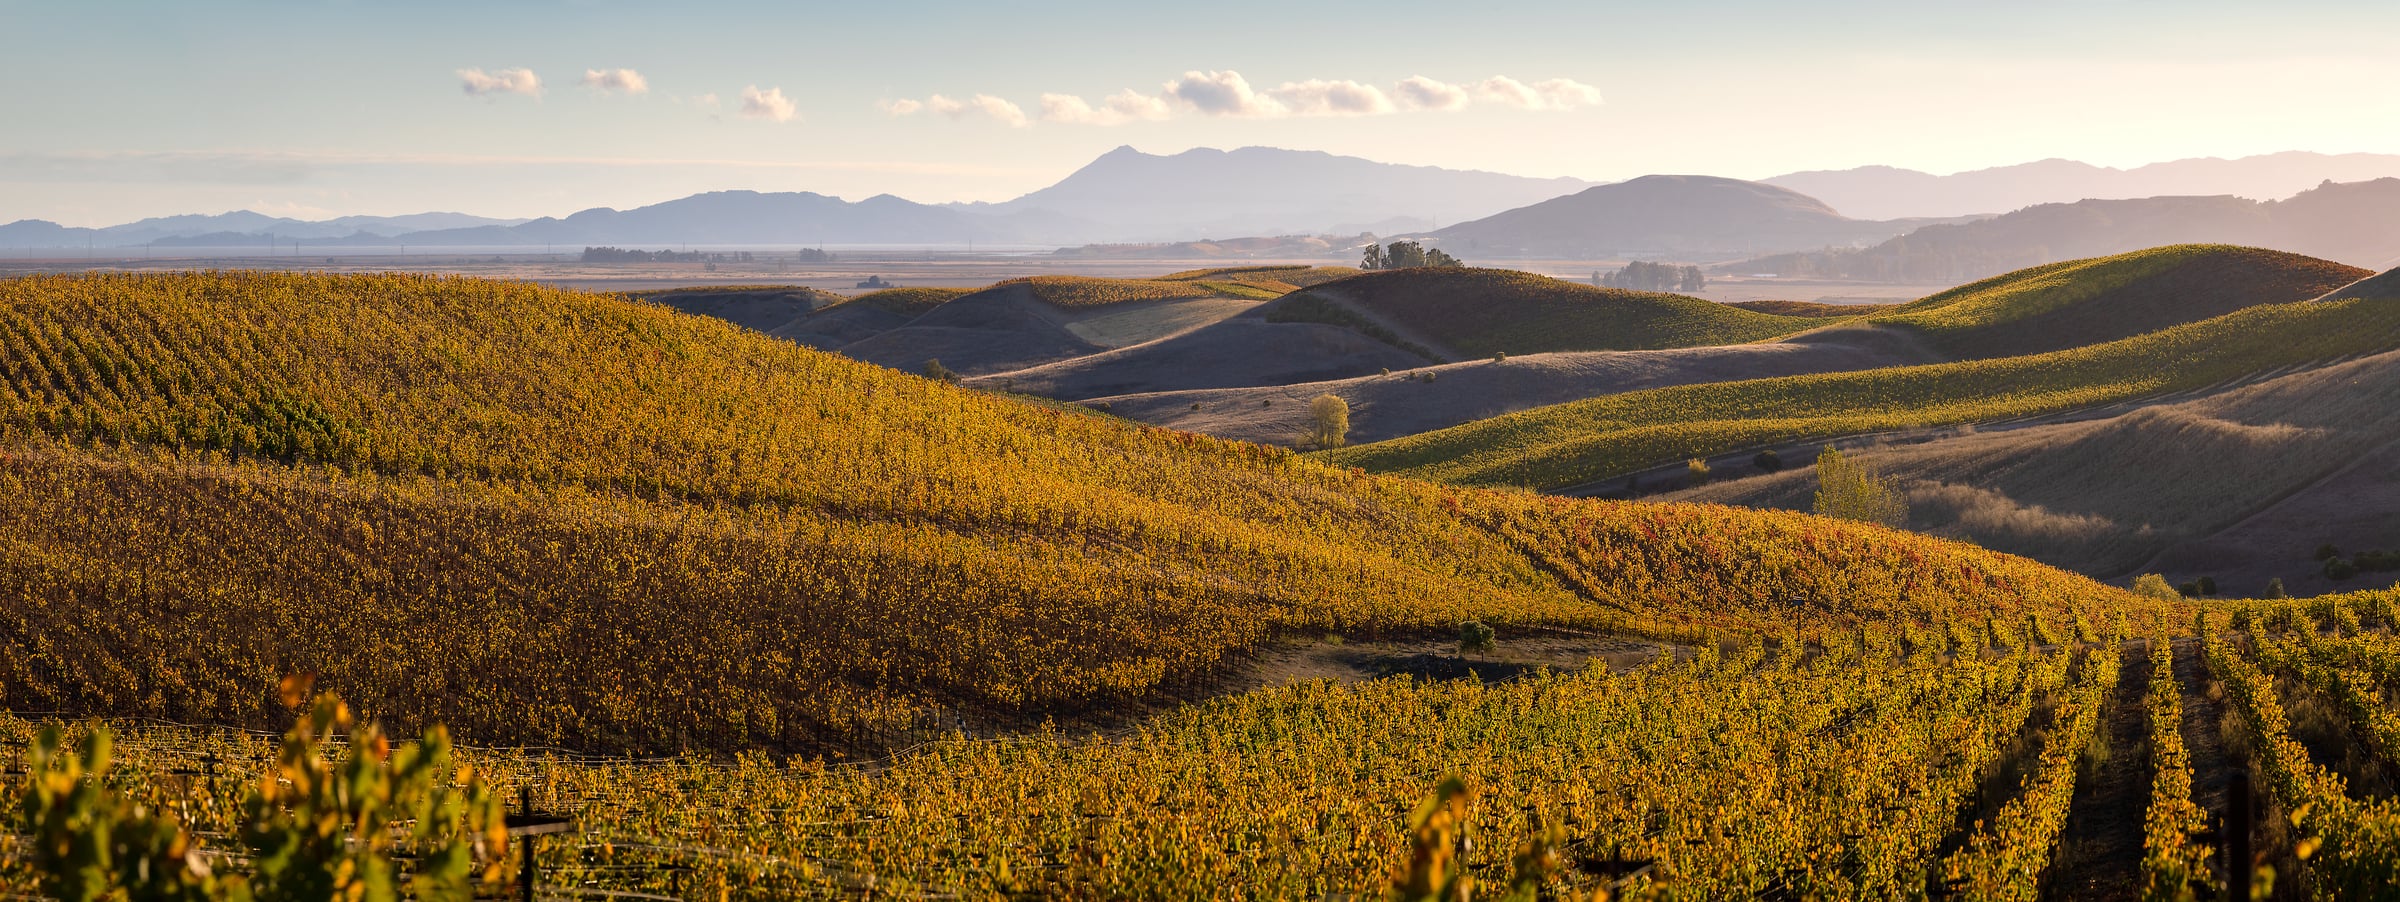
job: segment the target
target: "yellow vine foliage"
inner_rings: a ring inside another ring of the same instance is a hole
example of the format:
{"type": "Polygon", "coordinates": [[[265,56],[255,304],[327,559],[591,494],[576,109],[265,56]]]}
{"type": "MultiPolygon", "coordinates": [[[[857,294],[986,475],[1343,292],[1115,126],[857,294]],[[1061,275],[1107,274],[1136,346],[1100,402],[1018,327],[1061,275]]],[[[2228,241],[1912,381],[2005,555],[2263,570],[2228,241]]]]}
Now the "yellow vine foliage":
{"type": "Polygon", "coordinates": [[[259,688],[306,670],[397,731],[443,722],[468,741],[623,751],[851,748],[914,740],[971,719],[1076,711],[1207,680],[1234,656],[1291,632],[1444,634],[1466,619],[1681,635],[1778,623],[1796,593],[1841,618],[1920,620],[1971,611],[2103,620],[2132,596],[2058,571],[1954,543],[1789,514],[1554,499],[1456,489],[1332,468],[1271,448],[1183,434],[976,393],[781,343],[726,324],[599,295],[453,277],[214,273],[43,277],[0,282],[0,658],[0,706],[273,727],[282,715],[259,688]]]}

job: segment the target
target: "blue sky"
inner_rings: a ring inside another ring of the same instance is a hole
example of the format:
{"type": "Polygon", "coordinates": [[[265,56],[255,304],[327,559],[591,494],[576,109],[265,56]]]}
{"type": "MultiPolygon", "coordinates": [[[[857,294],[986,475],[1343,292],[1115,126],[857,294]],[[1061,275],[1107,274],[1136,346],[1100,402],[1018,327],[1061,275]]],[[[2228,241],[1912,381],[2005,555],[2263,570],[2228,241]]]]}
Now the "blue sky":
{"type": "Polygon", "coordinates": [[[14,37],[0,70],[0,221],[34,217],[91,226],[151,215],[246,208],[299,217],[449,210],[521,217],[647,203],[708,189],[812,190],[854,199],[885,192],[930,202],[1004,199],[1049,183],[1118,144],[1159,152],[1253,144],[1318,149],[1398,162],[1610,180],[1659,171],[1751,176],[1879,163],[1946,172],[2060,156],[2109,165],[2290,150],[2400,152],[2399,4],[2384,2],[1737,2],[1315,3],[626,3],[585,0],[510,2],[0,2],[0,32],[14,37]]]}

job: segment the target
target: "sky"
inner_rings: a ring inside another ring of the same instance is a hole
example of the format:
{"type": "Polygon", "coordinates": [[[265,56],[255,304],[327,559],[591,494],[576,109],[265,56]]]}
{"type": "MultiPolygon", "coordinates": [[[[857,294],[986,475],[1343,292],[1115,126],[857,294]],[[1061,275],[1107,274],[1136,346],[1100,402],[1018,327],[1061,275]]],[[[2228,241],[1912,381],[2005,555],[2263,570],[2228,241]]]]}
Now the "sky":
{"type": "Polygon", "coordinates": [[[148,216],[247,209],[300,218],[447,211],[520,218],[653,203],[706,190],[814,191],[855,200],[886,192],[922,202],[1001,201],[1047,185],[1120,144],[1155,153],[1259,145],[1326,151],[1391,162],[1609,181],[1662,171],[1762,178],[1793,171],[1883,164],[1944,173],[2060,157],[2111,166],[2289,150],[2400,153],[2399,5],[2388,0],[2080,0],[1821,2],[1549,0],[1485,4],[1413,2],[747,2],[215,0],[211,3],[0,0],[0,124],[0,222],[31,218],[98,227],[148,216]]]}

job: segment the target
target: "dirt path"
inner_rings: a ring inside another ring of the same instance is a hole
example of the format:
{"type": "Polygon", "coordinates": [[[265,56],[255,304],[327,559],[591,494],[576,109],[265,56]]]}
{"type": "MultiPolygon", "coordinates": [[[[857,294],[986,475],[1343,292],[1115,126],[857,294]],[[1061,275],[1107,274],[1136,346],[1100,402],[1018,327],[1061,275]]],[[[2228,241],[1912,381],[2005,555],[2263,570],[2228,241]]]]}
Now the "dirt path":
{"type": "Polygon", "coordinates": [[[2205,811],[2211,825],[2221,825],[2226,811],[2228,773],[2237,765],[2225,745],[2220,728],[2224,714],[2223,701],[2211,697],[2208,687],[2210,681],[2201,658],[2202,650],[2197,639],[2177,639],[2174,643],[2174,672],[2182,689],[2183,735],[2193,772],[2192,793],[2194,802],[2205,811]]]}
{"type": "Polygon", "coordinates": [[[2152,669],[2146,640],[2138,645],[2126,644],[2118,683],[2108,700],[2101,724],[2107,757],[2096,764],[2089,764],[2076,786],[2046,897],[2082,900],[2128,900],[2140,897],[2139,873],[2150,771],[2145,698],[2152,669]]]}

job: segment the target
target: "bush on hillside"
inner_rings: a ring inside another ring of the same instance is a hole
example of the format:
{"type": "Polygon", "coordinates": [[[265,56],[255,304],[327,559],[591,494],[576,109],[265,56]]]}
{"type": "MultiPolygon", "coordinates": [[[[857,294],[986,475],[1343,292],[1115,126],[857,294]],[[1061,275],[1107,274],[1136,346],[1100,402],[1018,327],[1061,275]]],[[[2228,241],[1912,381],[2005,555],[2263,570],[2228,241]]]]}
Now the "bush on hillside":
{"type": "Polygon", "coordinates": [[[2358,574],[2358,568],[2351,562],[2337,557],[2326,561],[2323,570],[2323,575],[2332,580],[2339,581],[2350,579],[2358,574]]]}
{"type": "Polygon", "coordinates": [[[1772,473],[1780,472],[1784,467],[1784,463],[1779,454],[1773,448],[1759,452],[1751,461],[1761,472],[1772,473]]]}
{"type": "Polygon", "coordinates": [[[2146,573],[2139,576],[2130,588],[2135,594],[2155,599],[2172,601],[2179,598],[2180,594],[2162,575],[2155,573],[2146,573]]]}
{"type": "Polygon", "coordinates": [[[2328,561],[2341,556],[2339,549],[2333,543],[2327,543],[2322,545],[2316,550],[2313,559],[2320,562],[2328,561]]]}
{"type": "Polygon", "coordinates": [[[2284,599],[2289,597],[2288,592],[2281,577],[2269,579],[2262,597],[2270,599],[2284,599]]]}
{"type": "Polygon", "coordinates": [[[1711,470],[1706,462],[1698,458],[1693,458],[1687,461],[1687,477],[1690,484],[1695,486],[1707,483],[1711,476],[1711,470]]]}
{"type": "Polygon", "coordinates": [[[960,381],[961,375],[944,366],[938,359],[928,358],[922,370],[922,374],[927,378],[946,383],[954,384],[960,381]]]}
{"type": "Polygon", "coordinates": [[[1906,500],[1899,491],[1866,464],[1853,460],[1829,444],[1821,453],[1816,466],[1819,485],[1813,508],[1818,515],[1880,524],[1900,529],[1906,524],[1908,512],[1906,500]]]}

